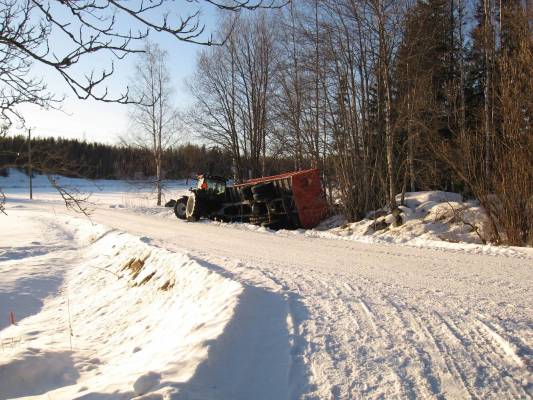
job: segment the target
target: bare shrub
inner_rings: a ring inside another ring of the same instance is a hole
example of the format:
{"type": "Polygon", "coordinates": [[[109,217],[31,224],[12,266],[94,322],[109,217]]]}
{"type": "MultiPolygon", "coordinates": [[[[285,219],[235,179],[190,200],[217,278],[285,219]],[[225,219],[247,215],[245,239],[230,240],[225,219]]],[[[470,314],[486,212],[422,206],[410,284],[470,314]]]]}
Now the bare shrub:
{"type": "Polygon", "coordinates": [[[513,47],[503,50],[498,62],[498,76],[495,101],[500,116],[488,145],[481,123],[477,128],[458,135],[440,146],[438,153],[467,185],[485,210],[489,222],[490,236],[486,239],[496,244],[523,245],[531,242],[533,231],[533,213],[532,209],[533,185],[533,127],[531,119],[533,111],[533,42],[526,20],[520,11],[515,11],[513,47]],[[486,156],[488,150],[491,155],[490,169],[486,167],[486,156]]]}

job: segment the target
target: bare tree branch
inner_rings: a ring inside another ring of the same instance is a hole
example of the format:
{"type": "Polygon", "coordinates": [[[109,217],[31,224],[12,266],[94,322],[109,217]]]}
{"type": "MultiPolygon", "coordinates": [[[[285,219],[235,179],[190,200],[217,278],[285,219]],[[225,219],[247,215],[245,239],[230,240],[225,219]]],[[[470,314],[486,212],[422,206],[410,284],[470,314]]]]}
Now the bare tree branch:
{"type": "Polygon", "coordinates": [[[8,215],[7,214],[5,210],[6,197],[1,188],[0,189],[0,213],[3,213],[4,215],[8,215]]]}
{"type": "Polygon", "coordinates": [[[481,229],[478,225],[474,224],[467,220],[464,214],[468,207],[461,207],[460,209],[456,209],[449,201],[446,201],[453,214],[455,219],[465,225],[471,228],[472,230],[478,237],[483,244],[487,244],[487,241],[481,233],[481,229]]]}
{"type": "Polygon", "coordinates": [[[55,188],[62,198],[65,204],[66,208],[71,210],[82,214],[89,218],[89,210],[87,206],[88,200],[90,195],[82,192],[77,188],[73,186],[67,185],[62,185],[51,175],[47,175],[48,180],[52,186],[55,188]]]}
{"type": "Polygon", "coordinates": [[[133,144],[150,152],[153,158],[156,173],[155,182],[155,189],[157,196],[157,205],[161,205],[162,198],[163,162],[163,152],[176,143],[179,134],[183,129],[180,114],[172,102],[173,84],[167,66],[168,54],[156,44],[146,40],[144,51],[139,58],[131,85],[135,97],[145,99],[144,103],[136,103],[131,105],[129,114],[133,130],[131,135],[121,140],[129,145],[133,144]]]}
{"type": "Polygon", "coordinates": [[[192,2],[192,11],[184,13],[182,8],[172,0],[130,0],[126,2],[117,0],[0,0],[0,133],[6,131],[15,120],[25,122],[17,107],[22,104],[35,104],[41,107],[58,107],[62,99],[50,92],[42,79],[32,77],[33,66],[38,65],[55,70],[63,79],[77,98],[128,104],[144,101],[131,96],[127,87],[120,93],[110,92],[105,86],[115,71],[115,63],[129,55],[144,51],[139,43],[153,32],[166,34],[179,41],[203,45],[222,44],[211,39],[200,19],[200,3],[230,12],[281,7],[285,3],[271,0],[267,3],[262,0],[221,2],[213,1],[192,2]],[[102,65],[102,56],[107,62],[102,65]]]}

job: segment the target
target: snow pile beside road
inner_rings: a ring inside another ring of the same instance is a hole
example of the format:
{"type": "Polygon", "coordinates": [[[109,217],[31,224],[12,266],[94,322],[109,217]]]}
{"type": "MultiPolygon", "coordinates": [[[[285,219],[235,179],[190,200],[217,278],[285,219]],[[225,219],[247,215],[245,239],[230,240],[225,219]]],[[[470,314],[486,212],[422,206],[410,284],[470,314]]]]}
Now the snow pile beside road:
{"type": "MultiPolygon", "coordinates": [[[[465,250],[472,253],[493,254],[516,254],[516,249],[486,245],[482,246],[482,238],[488,238],[486,216],[482,208],[477,201],[463,201],[462,196],[456,193],[436,191],[406,193],[404,205],[399,207],[402,224],[398,226],[393,226],[394,217],[386,207],[369,213],[365,219],[349,224],[342,215],[335,215],[323,221],[316,228],[308,230],[300,229],[294,231],[282,230],[275,232],[262,227],[249,224],[216,222],[204,221],[204,223],[211,223],[235,229],[285,236],[300,235],[330,239],[352,240],[366,243],[399,244],[416,247],[437,248],[444,248],[454,250],[465,250]]],[[[397,200],[400,204],[400,195],[397,200]]]]}
{"type": "MultiPolygon", "coordinates": [[[[233,316],[243,289],[242,285],[217,273],[185,255],[167,251],[147,244],[148,239],[108,230],[101,226],[92,227],[85,221],[63,217],[60,221],[63,245],[43,247],[40,252],[24,252],[24,246],[14,246],[0,256],[0,271],[17,270],[21,273],[10,276],[11,284],[7,284],[5,275],[2,281],[8,297],[37,295],[43,288],[42,282],[51,280],[55,282],[36,304],[33,310],[22,312],[13,303],[19,323],[0,330],[2,349],[0,356],[0,398],[41,395],[45,398],[101,398],[128,399],[146,394],[171,395],[185,391],[179,384],[189,381],[207,358],[211,345],[225,330],[233,316]],[[49,273],[38,282],[31,277],[43,275],[46,268],[49,273]]],[[[14,221],[19,214],[13,212],[1,222],[25,223],[31,219],[14,221]]],[[[41,235],[38,229],[32,229],[36,238],[28,237],[28,231],[24,232],[28,244],[41,235]]],[[[28,298],[21,299],[20,304],[28,304],[28,298]]]]}
{"type": "MultiPolygon", "coordinates": [[[[403,243],[421,241],[444,241],[454,243],[482,243],[481,237],[486,238],[486,231],[485,214],[477,202],[463,202],[461,195],[456,193],[436,191],[406,193],[404,205],[399,206],[401,225],[393,227],[394,217],[386,208],[369,213],[365,219],[354,223],[345,224],[328,230],[329,233],[345,237],[359,238],[369,236],[388,242],[403,243]]],[[[400,202],[399,195],[396,201],[400,202]]]]}

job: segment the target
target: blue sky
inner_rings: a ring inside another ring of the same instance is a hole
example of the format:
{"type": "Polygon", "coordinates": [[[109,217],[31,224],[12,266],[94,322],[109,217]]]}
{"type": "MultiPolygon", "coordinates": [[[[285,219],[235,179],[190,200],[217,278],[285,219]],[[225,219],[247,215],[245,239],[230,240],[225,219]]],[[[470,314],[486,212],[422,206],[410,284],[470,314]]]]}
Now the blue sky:
{"type": "MultiPolygon", "coordinates": [[[[75,99],[70,90],[55,71],[51,70],[44,66],[36,65],[34,69],[34,75],[43,77],[52,91],[60,95],[66,96],[62,106],[63,111],[49,110],[42,110],[34,106],[21,107],[28,126],[32,127],[33,134],[41,136],[58,136],[72,138],[77,138],[108,143],[116,143],[119,137],[128,131],[127,105],[103,103],[89,100],[83,101],[75,99]]],[[[186,107],[190,101],[190,97],[185,87],[184,80],[193,73],[197,51],[202,47],[189,43],[181,42],[167,35],[155,34],[150,37],[169,53],[168,65],[175,87],[175,104],[180,107],[186,107]]],[[[136,55],[130,55],[115,65],[115,74],[107,84],[111,91],[118,94],[126,88],[132,76],[136,59],[136,55]]],[[[216,33],[217,11],[212,8],[202,9],[202,16],[201,20],[206,26],[206,32],[216,33]]],[[[102,57],[92,59],[94,65],[87,65],[91,69],[106,64],[108,60],[102,57]]],[[[179,7],[179,13],[184,15],[191,6],[185,6],[179,7]]]]}

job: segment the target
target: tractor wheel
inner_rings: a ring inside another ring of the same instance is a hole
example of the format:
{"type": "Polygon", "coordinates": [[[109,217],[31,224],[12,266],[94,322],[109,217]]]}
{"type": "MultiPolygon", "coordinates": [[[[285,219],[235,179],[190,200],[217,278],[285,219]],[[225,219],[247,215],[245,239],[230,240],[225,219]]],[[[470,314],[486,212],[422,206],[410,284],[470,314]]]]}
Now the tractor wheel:
{"type": "Polygon", "coordinates": [[[287,227],[287,222],[283,219],[277,219],[270,221],[266,221],[262,223],[261,224],[262,227],[267,228],[272,230],[276,230],[283,229],[287,227]]]}
{"type": "Polygon", "coordinates": [[[276,199],[276,200],[269,202],[267,205],[269,212],[274,213],[281,213],[284,211],[283,202],[281,199],[276,199]]]}
{"type": "Polygon", "coordinates": [[[252,214],[255,216],[267,215],[268,212],[267,209],[266,205],[262,203],[254,202],[251,207],[252,214]]]}
{"type": "Polygon", "coordinates": [[[243,200],[253,200],[253,194],[251,188],[251,186],[245,186],[240,189],[241,196],[243,200]]]}
{"type": "Polygon", "coordinates": [[[252,193],[255,195],[259,195],[265,197],[267,196],[272,197],[275,195],[274,186],[272,182],[266,182],[268,183],[263,183],[254,185],[251,189],[252,193]]]}
{"type": "Polygon", "coordinates": [[[258,194],[254,194],[253,197],[254,201],[259,202],[266,202],[270,201],[273,197],[273,194],[269,193],[256,193],[258,194]]]}
{"type": "Polygon", "coordinates": [[[188,198],[188,196],[182,196],[175,201],[174,210],[175,216],[179,219],[185,220],[186,218],[186,209],[188,198]]]}
{"type": "Polygon", "coordinates": [[[201,215],[201,208],[200,199],[197,193],[192,193],[188,198],[186,206],[186,217],[187,221],[191,222],[198,221],[201,215]]]}

